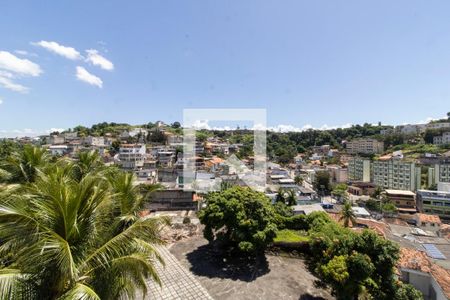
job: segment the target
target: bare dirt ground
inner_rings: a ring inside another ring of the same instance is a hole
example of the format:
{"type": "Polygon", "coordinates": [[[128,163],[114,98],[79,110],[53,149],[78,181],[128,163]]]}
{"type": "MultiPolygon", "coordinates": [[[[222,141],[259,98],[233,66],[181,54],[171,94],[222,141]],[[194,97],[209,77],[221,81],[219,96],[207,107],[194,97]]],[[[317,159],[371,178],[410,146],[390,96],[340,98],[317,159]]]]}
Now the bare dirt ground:
{"type": "Polygon", "coordinates": [[[275,300],[288,299],[305,300],[334,299],[328,290],[316,286],[316,278],[309,272],[302,259],[268,255],[264,258],[256,260],[250,263],[245,263],[236,259],[225,260],[208,246],[206,240],[200,236],[195,236],[175,243],[170,247],[170,251],[186,268],[192,272],[197,279],[213,298],[218,300],[231,299],[235,300],[260,299],[275,300]]]}

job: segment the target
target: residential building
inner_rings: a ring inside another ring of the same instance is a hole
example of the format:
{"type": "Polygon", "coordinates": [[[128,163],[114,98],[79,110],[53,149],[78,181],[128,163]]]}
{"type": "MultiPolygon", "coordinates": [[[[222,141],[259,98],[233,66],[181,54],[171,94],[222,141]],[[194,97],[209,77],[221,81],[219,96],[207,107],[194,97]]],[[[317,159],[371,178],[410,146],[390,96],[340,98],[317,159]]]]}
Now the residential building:
{"type": "Polygon", "coordinates": [[[78,139],[78,132],[74,131],[75,132],[65,132],[63,135],[66,141],[70,141],[78,139]]]}
{"type": "Polygon", "coordinates": [[[51,154],[51,155],[56,156],[62,156],[68,153],[69,151],[69,147],[66,145],[51,145],[50,147],[49,145],[49,150],[51,154]]]}
{"type": "Polygon", "coordinates": [[[146,156],[146,146],[142,144],[122,144],[119,149],[118,162],[121,167],[125,169],[139,169],[143,167],[146,156]]]}
{"type": "Polygon", "coordinates": [[[408,124],[406,125],[400,125],[395,127],[395,132],[405,134],[419,134],[425,132],[427,125],[425,124],[408,124]]]}
{"type": "Polygon", "coordinates": [[[177,135],[167,132],[165,132],[165,134],[167,138],[167,144],[170,145],[176,146],[181,145],[183,145],[183,136],[181,135],[177,135]]]}
{"type": "Polygon", "coordinates": [[[445,132],[441,135],[443,136],[435,136],[433,139],[433,144],[438,145],[445,145],[450,144],[450,132],[445,132]]]}
{"type": "Polygon", "coordinates": [[[89,136],[84,138],[83,139],[83,144],[87,146],[102,147],[106,146],[105,145],[105,141],[104,137],[89,136]]]}
{"type": "Polygon", "coordinates": [[[145,183],[152,184],[156,184],[158,181],[158,170],[156,169],[143,169],[141,170],[137,170],[135,173],[139,181],[144,181],[145,183]]]}
{"type": "Polygon", "coordinates": [[[357,206],[353,206],[352,209],[352,210],[354,214],[357,218],[370,218],[371,215],[370,214],[365,208],[357,206]]]}
{"type": "Polygon", "coordinates": [[[434,123],[430,123],[426,125],[426,128],[429,129],[441,129],[450,128],[450,122],[438,122],[434,123]]]}
{"type": "Polygon", "coordinates": [[[163,167],[172,167],[175,157],[175,152],[170,150],[161,150],[157,152],[157,156],[159,165],[163,167]]]}
{"type": "Polygon", "coordinates": [[[444,191],[423,190],[419,190],[417,193],[417,207],[420,212],[439,216],[442,220],[446,221],[450,221],[450,192],[444,191]]]}
{"type": "Polygon", "coordinates": [[[384,143],[375,139],[369,138],[365,138],[361,139],[357,139],[347,142],[346,145],[347,153],[352,154],[379,154],[383,152],[384,150],[384,143]]]}
{"type": "Polygon", "coordinates": [[[368,182],[364,182],[358,181],[360,182],[352,182],[348,187],[348,193],[349,193],[356,196],[369,196],[373,195],[376,189],[376,185],[372,183],[368,182]]]}
{"type": "Polygon", "coordinates": [[[412,285],[422,293],[425,299],[441,300],[450,299],[450,285],[448,284],[450,281],[450,272],[438,265],[428,258],[424,251],[420,251],[415,249],[400,248],[400,258],[397,265],[400,275],[400,279],[404,282],[412,285]]]}
{"type": "Polygon", "coordinates": [[[416,195],[414,192],[402,190],[387,189],[384,193],[384,194],[388,200],[394,204],[397,208],[399,213],[402,213],[413,214],[417,212],[416,203],[416,195]]]}
{"type": "Polygon", "coordinates": [[[371,161],[368,159],[357,157],[352,157],[348,162],[348,179],[350,180],[366,182],[370,182],[371,178],[371,161]]]}
{"type": "Polygon", "coordinates": [[[146,205],[147,209],[158,211],[163,210],[198,210],[198,203],[195,198],[195,192],[176,189],[166,189],[168,190],[155,191],[152,195],[152,201],[146,205]]]}
{"type": "Polygon", "coordinates": [[[434,169],[435,173],[435,181],[438,182],[450,183],[450,160],[446,159],[448,160],[445,160],[441,161],[441,163],[435,165],[434,169]]]}
{"type": "Polygon", "coordinates": [[[47,144],[56,145],[64,144],[65,143],[65,139],[63,135],[58,135],[54,134],[56,135],[50,135],[47,140],[47,144]]]}
{"type": "Polygon", "coordinates": [[[346,168],[342,168],[341,166],[333,165],[329,165],[331,166],[327,166],[327,170],[328,170],[330,174],[330,178],[333,183],[344,183],[348,181],[348,169],[346,168]]]}
{"type": "Polygon", "coordinates": [[[392,159],[381,160],[377,160],[372,163],[373,173],[373,182],[377,185],[385,189],[393,189],[415,191],[417,187],[420,187],[420,167],[416,167],[415,163],[409,162],[390,158],[392,159]]]}
{"type": "Polygon", "coordinates": [[[294,215],[300,215],[298,214],[308,215],[313,212],[325,212],[325,211],[321,205],[317,203],[313,204],[298,205],[292,206],[293,211],[294,215]]]}
{"type": "Polygon", "coordinates": [[[435,232],[439,230],[440,226],[442,223],[438,215],[420,213],[416,213],[416,225],[422,229],[424,230],[431,231],[435,232]]]}

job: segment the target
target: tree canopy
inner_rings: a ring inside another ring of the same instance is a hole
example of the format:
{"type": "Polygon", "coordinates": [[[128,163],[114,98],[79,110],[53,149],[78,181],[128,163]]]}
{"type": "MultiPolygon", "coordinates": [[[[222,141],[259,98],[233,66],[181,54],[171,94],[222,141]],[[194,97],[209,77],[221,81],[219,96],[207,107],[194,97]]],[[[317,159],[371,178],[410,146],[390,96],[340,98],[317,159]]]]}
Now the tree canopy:
{"type": "Polygon", "coordinates": [[[269,199],[262,193],[246,188],[236,186],[219,192],[211,192],[206,197],[206,202],[207,206],[199,212],[199,216],[201,223],[205,225],[204,235],[210,242],[215,241],[219,241],[226,247],[248,253],[253,252],[260,252],[264,250],[268,244],[272,242],[276,232],[276,226],[274,222],[275,213],[269,199]]]}

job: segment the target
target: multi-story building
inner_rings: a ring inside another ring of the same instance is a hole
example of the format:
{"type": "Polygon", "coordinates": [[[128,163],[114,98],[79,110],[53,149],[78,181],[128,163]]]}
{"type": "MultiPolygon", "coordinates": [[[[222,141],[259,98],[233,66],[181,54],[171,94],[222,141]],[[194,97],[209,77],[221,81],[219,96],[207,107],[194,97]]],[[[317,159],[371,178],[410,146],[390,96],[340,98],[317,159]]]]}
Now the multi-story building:
{"type": "Polygon", "coordinates": [[[429,129],[441,129],[450,128],[450,122],[438,122],[434,123],[430,123],[426,125],[426,128],[429,129]]]}
{"type": "Polygon", "coordinates": [[[420,186],[421,174],[420,175],[421,170],[420,167],[416,167],[415,163],[411,162],[406,162],[401,160],[395,159],[390,159],[386,160],[378,160],[374,161],[372,166],[373,170],[373,182],[377,185],[385,189],[407,190],[411,191],[415,191],[420,186]]]}
{"type": "Polygon", "coordinates": [[[170,150],[160,150],[162,151],[158,151],[157,156],[159,165],[163,167],[172,167],[175,157],[175,152],[170,150]]]}
{"type": "Polygon", "coordinates": [[[425,213],[429,214],[438,215],[441,219],[446,221],[450,221],[450,192],[443,191],[423,190],[419,190],[417,193],[417,207],[419,211],[425,213]]]}
{"type": "Polygon", "coordinates": [[[83,138],[83,144],[89,146],[104,147],[105,145],[105,138],[103,137],[88,136],[88,137],[83,138]]]}
{"type": "Polygon", "coordinates": [[[348,162],[348,176],[349,180],[359,181],[366,182],[370,182],[371,178],[371,160],[358,157],[352,157],[348,162]]]}
{"type": "Polygon", "coordinates": [[[450,183],[450,161],[448,160],[444,160],[440,163],[435,165],[434,170],[435,174],[434,177],[437,184],[439,182],[450,183]]]}
{"type": "Polygon", "coordinates": [[[366,138],[362,139],[357,139],[347,142],[346,147],[348,153],[353,154],[379,154],[383,152],[384,150],[384,143],[375,139],[369,138],[366,138]]]}
{"type": "Polygon", "coordinates": [[[125,169],[138,169],[143,167],[146,156],[146,146],[139,144],[122,144],[119,149],[119,153],[118,157],[120,166],[125,169]]]}
{"type": "Polygon", "coordinates": [[[388,200],[392,202],[396,206],[399,213],[413,214],[417,212],[416,204],[415,193],[410,191],[401,190],[387,189],[384,193],[388,200]]]}
{"type": "Polygon", "coordinates": [[[65,142],[65,137],[63,135],[59,135],[53,134],[55,135],[50,135],[48,138],[47,143],[53,145],[57,145],[64,144],[65,142]]]}
{"type": "Polygon", "coordinates": [[[438,145],[445,145],[450,144],[450,132],[444,132],[442,136],[435,136],[433,139],[433,144],[438,145]]]}
{"type": "Polygon", "coordinates": [[[333,183],[344,183],[348,181],[348,169],[346,168],[342,168],[341,166],[331,165],[332,166],[327,166],[327,170],[328,170],[330,174],[330,178],[333,183]]]}

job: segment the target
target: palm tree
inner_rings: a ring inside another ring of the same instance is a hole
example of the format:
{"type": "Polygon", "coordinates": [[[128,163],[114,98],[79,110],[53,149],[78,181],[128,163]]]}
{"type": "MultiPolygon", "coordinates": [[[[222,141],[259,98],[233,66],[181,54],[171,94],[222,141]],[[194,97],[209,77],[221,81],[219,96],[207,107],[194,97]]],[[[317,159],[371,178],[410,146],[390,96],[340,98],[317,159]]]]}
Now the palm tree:
{"type": "Polygon", "coordinates": [[[339,220],[342,221],[343,219],[344,223],[344,227],[349,227],[349,226],[350,221],[352,225],[356,225],[356,216],[352,208],[352,206],[350,202],[349,201],[345,201],[341,211],[339,220]]]}
{"type": "Polygon", "coordinates": [[[113,201],[115,206],[113,212],[113,217],[115,218],[115,222],[114,226],[116,231],[121,231],[127,228],[134,223],[140,218],[139,213],[144,208],[144,204],[148,201],[153,193],[158,190],[162,189],[162,186],[158,184],[146,185],[135,185],[136,178],[134,174],[120,171],[110,173],[108,177],[109,184],[111,185],[113,201]]]}
{"type": "Polygon", "coordinates": [[[39,172],[43,170],[48,164],[50,157],[46,149],[25,145],[21,151],[15,152],[4,161],[0,163],[0,181],[10,183],[31,183],[35,181],[39,172]]]}
{"type": "MultiPolygon", "coordinates": [[[[159,278],[154,266],[155,261],[163,261],[153,246],[164,243],[159,234],[161,227],[167,224],[167,220],[162,218],[134,218],[119,230],[116,221],[122,218],[129,219],[121,214],[134,211],[135,204],[119,203],[134,192],[134,188],[122,195],[116,190],[112,191],[110,182],[95,172],[86,174],[79,180],[73,176],[73,164],[61,164],[52,168],[51,172],[40,172],[34,183],[29,185],[26,193],[0,193],[0,291],[0,295],[8,299],[105,299],[134,298],[138,289],[146,293],[146,279],[151,278],[159,283],[159,278]],[[111,221],[111,215],[116,216],[111,221]]],[[[125,179],[127,187],[122,189],[127,192],[129,178],[125,179]]]]}
{"type": "Polygon", "coordinates": [[[279,188],[277,193],[275,197],[275,202],[281,202],[285,204],[286,201],[285,196],[285,191],[281,188],[279,188]]]}
{"type": "Polygon", "coordinates": [[[78,156],[78,160],[74,166],[74,176],[79,180],[89,173],[94,172],[99,172],[105,170],[104,165],[102,160],[98,152],[94,150],[86,152],[87,151],[79,152],[78,156]]]}
{"type": "Polygon", "coordinates": [[[286,198],[287,205],[292,206],[296,205],[297,203],[297,196],[295,191],[293,190],[289,190],[286,194],[286,198]]]}

